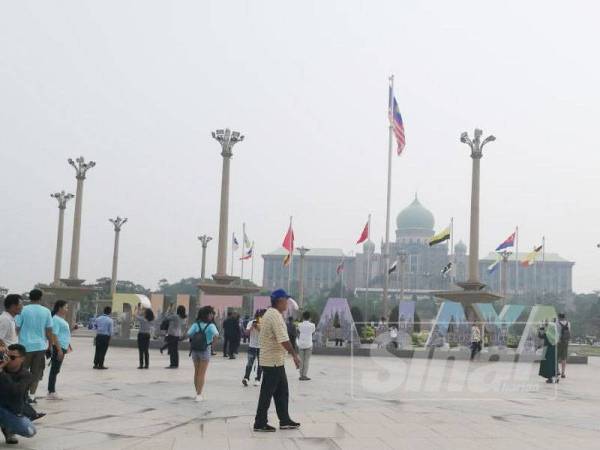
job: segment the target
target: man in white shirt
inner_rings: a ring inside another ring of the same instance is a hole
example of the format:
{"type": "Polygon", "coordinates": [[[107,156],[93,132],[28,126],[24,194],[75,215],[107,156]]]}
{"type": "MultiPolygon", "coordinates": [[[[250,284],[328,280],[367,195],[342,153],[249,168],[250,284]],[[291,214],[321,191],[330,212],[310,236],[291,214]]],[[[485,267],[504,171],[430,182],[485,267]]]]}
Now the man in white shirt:
{"type": "Polygon", "coordinates": [[[299,380],[304,381],[311,380],[307,375],[310,358],[312,353],[313,341],[313,335],[315,332],[316,327],[310,320],[310,312],[306,311],[302,314],[303,321],[298,325],[299,335],[297,343],[301,362],[300,376],[299,380]]]}
{"type": "Polygon", "coordinates": [[[4,307],[5,311],[0,315],[0,339],[7,347],[18,343],[18,336],[16,330],[15,317],[21,312],[22,306],[21,301],[22,299],[20,295],[16,294],[8,294],[4,300],[4,307]]]}
{"type": "Polygon", "coordinates": [[[244,377],[241,383],[245,386],[248,386],[250,374],[251,374],[255,361],[257,362],[256,377],[255,376],[254,386],[259,386],[261,381],[262,369],[260,365],[260,344],[259,340],[260,330],[260,320],[266,310],[257,310],[253,321],[248,322],[246,329],[249,333],[249,344],[247,356],[248,358],[244,377]]]}

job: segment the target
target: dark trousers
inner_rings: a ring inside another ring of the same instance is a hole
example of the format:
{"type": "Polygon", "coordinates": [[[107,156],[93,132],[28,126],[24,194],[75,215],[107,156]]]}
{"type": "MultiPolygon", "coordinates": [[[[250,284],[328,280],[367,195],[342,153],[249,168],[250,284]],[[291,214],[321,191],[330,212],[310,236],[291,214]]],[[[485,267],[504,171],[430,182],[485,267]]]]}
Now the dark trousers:
{"type": "Polygon", "coordinates": [[[255,421],[254,426],[261,427],[267,424],[268,412],[272,398],[273,398],[280,423],[291,422],[288,411],[289,393],[287,378],[284,366],[276,367],[266,367],[263,368],[263,376],[255,421]]]}
{"type": "Polygon", "coordinates": [[[56,393],[56,383],[57,377],[60,371],[62,364],[67,353],[67,349],[62,349],[63,355],[63,359],[61,360],[58,359],[58,355],[55,347],[52,348],[51,365],[48,382],[48,393],[56,393]]]}
{"type": "Polygon", "coordinates": [[[238,351],[240,343],[240,336],[227,336],[227,334],[224,338],[223,349],[223,355],[226,356],[233,357],[238,351]]]}
{"type": "Polygon", "coordinates": [[[109,346],[110,340],[110,336],[106,335],[97,335],[95,339],[95,347],[96,345],[94,360],[94,367],[103,367],[106,354],[109,346]]]}
{"type": "Polygon", "coordinates": [[[170,367],[178,367],[179,363],[179,354],[178,350],[179,338],[180,337],[167,335],[166,339],[167,341],[168,351],[170,358],[170,367]]]}
{"type": "Polygon", "coordinates": [[[471,345],[471,354],[470,359],[473,360],[476,355],[481,352],[482,348],[482,346],[481,342],[472,342],[471,345]]]}
{"type": "Polygon", "coordinates": [[[149,355],[150,333],[138,333],[137,337],[137,341],[139,354],[139,367],[144,367],[149,368],[149,355]]]}
{"type": "Polygon", "coordinates": [[[259,381],[261,380],[262,369],[260,365],[260,348],[249,347],[247,354],[248,359],[247,364],[245,370],[245,374],[244,378],[249,380],[255,360],[257,361],[257,365],[256,380],[259,381]]]}

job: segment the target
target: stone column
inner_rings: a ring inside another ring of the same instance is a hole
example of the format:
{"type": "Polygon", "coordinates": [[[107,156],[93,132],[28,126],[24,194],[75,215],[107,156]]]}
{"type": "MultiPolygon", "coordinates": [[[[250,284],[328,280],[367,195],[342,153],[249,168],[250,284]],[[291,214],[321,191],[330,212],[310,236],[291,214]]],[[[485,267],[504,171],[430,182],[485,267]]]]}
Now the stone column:
{"type": "Polygon", "coordinates": [[[206,266],[206,253],[208,244],[212,239],[212,237],[205,235],[203,235],[198,237],[202,245],[202,254],[201,275],[201,280],[204,280],[206,271],[205,272],[206,266]]]}
{"type": "Polygon", "coordinates": [[[470,243],[469,266],[469,276],[468,281],[474,283],[479,282],[479,211],[480,189],[480,165],[481,153],[477,154],[472,154],[472,181],[471,204],[470,227],[470,243]]]}
{"type": "Polygon", "coordinates": [[[56,249],[54,273],[53,284],[56,286],[60,285],[62,258],[63,239],[64,223],[64,214],[67,202],[74,197],[73,194],[67,193],[64,190],[59,193],[50,194],[52,198],[56,198],[58,202],[59,213],[59,217],[57,237],[57,245],[56,249]]]}
{"type": "Polygon", "coordinates": [[[73,232],[73,237],[71,251],[71,256],[69,278],[72,280],[78,280],[79,251],[80,243],[81,220],[82,210],[83,184],[88,170],[95,166],[95,162],[93,161],[86,163],[83,157],[81,156],[74,161],[69,158],[68,163],[75,168],[76,172],[77,185],[73,232]]]}
{"type": "Polygon", "coordinates": [[[226,277],[227,253],[228,241],[229,237],[228,232],[228,217],[229,195],[230,161],[232,156],[232,148],[235,143],[242,141],[245,138],[238,132],[227,129],[223,130],[218,130],[212,133],[213,138],[217,140],[221,145],[222,150],[221,154],[223,158],[220,209],[218,248],[217,277],[226,277]]]}
{"type": "Polygon", "coordinates": [[[480,161],[483,155],[482,150],[487,143],[495,140],[495,136],[490,135],[481,142],[482,130],[475,128],[473,140],[471,140],[466,132],[461,134],[461,142],[466,143],[471,148],[472,168],[471,210],[470,213],[470,232],[469,259],[468,263],[469,271],[467,283],[477,290],[480,285],[479,276],[479,222],[480,188],[480,161]]]}
{"type": "Polygon", "coordinates": [[[113,224],[115,233],[114,245],[113,260],[112,270],[111,287],[111,297],[113,297],[116,292],[117,278],[118,259],[119,243],[119,239],[120,233],[122,226],[126,223],[128,219],[117,216],[116,219],[108,219],[113,224]]]}

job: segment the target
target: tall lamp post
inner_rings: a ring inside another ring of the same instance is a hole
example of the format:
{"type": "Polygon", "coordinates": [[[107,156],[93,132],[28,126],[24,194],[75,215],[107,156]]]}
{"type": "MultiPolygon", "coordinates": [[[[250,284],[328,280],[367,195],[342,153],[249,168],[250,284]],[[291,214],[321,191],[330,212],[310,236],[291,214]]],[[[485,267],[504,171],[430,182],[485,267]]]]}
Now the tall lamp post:
{"type": "Polygon", "coordinates": [[[483,132],[479,129],[475,129],[473,139],[470,139],[466,131],[461,134],[460,141],[468,145],[471,150],[472,166],[471,210],[470,219],[470,249],[468,262],[469,272],[467,282],[460,284],[467,290],[479,290],[485,286],[479,282],[479,217],[480,195],[480,161],[483,156],[483,147],[490,142],[495,141],[495,137],[491,135],[482,140],[481,139],[483,132]]]}
{"type": "Polygon", "coordinates": [[[67,193],[64,190],[50,195],[58,201],[59,215],[57,238],[57,245],[56,249],[54,273],[53,284],[56,286],[60,285],[61,270],[62,262],[63,237],[64,225],[64,214],[67,202],[75,196],[73,194],[67,193]]]}
{"type": "Polygon", "coordinates": [[[218,248],[217,272],[214,278],[218,281],[220,280],[227,283],[229,279],[226,272],[227,259],[228,231],[229,184],[230,172],[230,160],[233,155],[232,150],[233,146],[237,143],[243,141],[244,137],[240,132],[232,131],[228,128],[224,130],[222,128],[212,132],[212,136],[221,146],[221,154],[223,158],[220,209],[218,248]]]}
{"type": "Polygon", "coordinates": [[[304,302],[304,263],[305,255],[311,250],[302,246],[296,249],[300,253],[299,282],[298,280],[299,286],[299,308],[302,309],[304,302]]]}
{"type": "Polygon", "coordinates": [[[80,244],[81,223],[82,211],[83,186],[87,171],[94,167],[96,164],[93,160],[86,163],[84,157],[81,156],[75,160],[68,158],[68,163],[75,169],[76,173],[77,184],[75,202],[74,224],[73,225],[73,235],[70,266],[69,279],[74,281],[78,281],[79,250],[80,244]]]}
{"type": "Polygon", "coordinates": [[[119,239],[120,233],[122,226],[126,223],[128,219],[117,216],[115,219],[108,219],[113,224],[115,233],[114,245],[113,262],[112,269],[111,292],[111,297],[113,297],[116,292],[117,278],[118,257],[119,247],[119,239]]]}
{"type": "Polygon", "coordinates": [[[212,239],[213,238],[207,235],[201,235],[203,236],[198,236],[198,240],[201,242],[202,248],[202,253],[201,274],[201,279],[204,280],[205,278],[206,256],[206,252],[208,244],[212,239]]]}

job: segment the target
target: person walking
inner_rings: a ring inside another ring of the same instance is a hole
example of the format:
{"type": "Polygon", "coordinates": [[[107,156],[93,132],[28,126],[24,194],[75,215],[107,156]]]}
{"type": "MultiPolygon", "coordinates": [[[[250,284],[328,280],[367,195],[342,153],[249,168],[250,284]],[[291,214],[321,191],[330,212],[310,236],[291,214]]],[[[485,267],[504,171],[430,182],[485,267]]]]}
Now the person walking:
{"type": "Polygon", "coordinates": [[[21,312],[22,306],[21,302],[22,298],[19,294],[8,294],[4,300],[4,312],[0,316],[0,342],[4,343],[6,347],[18,343],[18,335],[16,329],[15,317],[21,312]]]}
{"type": "Polygon", "coordinates": [[[217,328],[213,322],[215,312],[211,305],[199,308],[196,321],[190,328],[187,333],[190,340],[190,351],[194,367],[194,384],[196,392],[195,402],[200,402],[204,400],[203,393],[207,369],[210,361],[212,344],[219,334],[217,328]]]}
{"type": "Polygon", "coordinates": [[[139,364],[138,369],[149,369],[149,349],[152,327],[154,319],[154,314],[151,308],[143,309],[139,303],[135,311],[135,317],[139,324],[139,328],[137,337],[137,341],[139,356],[139,364]]]}
{"type": "Polygon", "coordinates": [[[555,322],[546,322],[538,329],[538,337],[543,339],[543,349],[542,358],[540,362],[539,376],[546,378],[546,383],[550,384],[559,382],[558,371],[557,348],[556,349],[557,339],[557,328],[555,322]]]}
{"type": "Polygon", "coordinates": [[[114,327],[113,321],[111,317],[112,309],[109,305],[103,309],[103,314],[97,318],[95,323],[96,333],[95,342],[94,369],[103,370],[109,369],[104,364],[106,355],[110,342],[114,327]]]}
{"type": "Polygon", "coordinates": [[[298,351],[297,342],[297,337],[298,333],[294,319],[291,313],[288,317],[286,325],[289,338],[292,345],[295,351],[298,351]]]}
{"type": "Polygon", "coordinates": [[[260,321],[266,310],[257,310],[254,319],[248,322],[247,326],[246,326],[249,337],[249,345],[247,355],[247,363],[245,369],[245,373],[242,382],[243,386],[248,386],[250,377],[255,361],[257,366],[254,386],[258,386],[261,380],[262,370],[260,363],[260,344],[259,340],[260,328],[260,321]]]}
{"type": "Polygon", "coordinates": [[[242,339],[242,343],[247,344],[249,341],[248,323],[251,321],[248,315],[245,315],[244,318],[241,323],[242,339]]]}
{"type": "Polygon", "coordinates": [[[295,422],[290,418],[288,410],[289,396],[288,382],[285,370],[285,359],[286,353],[290,353],[294,361],[296,368],[300,368],[300,360],[298,355],[294,350],[288,336],[285,322],[282,314],[287,310],[289,296],[285,290],[277,289],[271,293],[271,307],[267,309],[261,320],[261,328],[259,339],[261,354],[261,364],[263,371],[263,377],[253,429],[257,432],[273,432],[277,430],[268,424],[268,412],[272,398],[274,400],[280,424],[280,429],[296,429],[300,427],[300,423],[295,422]]]}
{"type": "Polygon", "coordinates": [[[229,359],[235,359],[235,355],[240,341],[240,333],[239,320],[237,316],[232,310],[227,313],[227,317],[223,323],[224,340],[223,349],[223,357],[229,357],[229,359]]]}
{"type": "Polygon", "coordinates": [[[0,428],[5,437],[6,444],[15,445],[19,443],[15,435],[31,438],[36,434],[36,429],[31,420],[25,413],[28,406],[25,402],[29,386],[34,381],[34,377],[24,366],[26,355],[26,348],[19,344],[12,344],[7,348],[3,347],[4,356],[0,361],[0,428]]]}
{"type": "Polygon", "coordinates": [[[470,360],[473,361],[476,355],[481,352],[482,348],[481,330],[474,322],[471,329],[471,351],[470,360]]]}
{"type": "Polygon", "coordinates": [[[170,359],[170,365],[165,369],[176,369],[179,365],[179,352],[178,346],[182,336],[182,330],[185,325],[186,313],[186,308],[182,304],[176,307],[176,312],[168,314],[166,318],[169,322],[169,326],[167,332],[166,339],[168,346],[168,351],[170,359]]]}
{"type": "Polygon", "coordinates": [[[301,363],[299,380],[304,381],[308,381],[311,379],[307,376],[313,345],[313,335],[316,329],[315,325],[310,320],[310,311],[304,311],[302,315],[303,321],[298,326],[299,335],[298,340],[298,346],[301,363]]]}
{"type": "Polygon", "coordinates": [[[560,365],[560,374],[561,378],[566,378],[566,367],[568,355],[568,348],[571,334],[570,331],[570,322],[568,322],[564,313],[559,313],[558,316],[557,328],[558,336],[557,353],[558,361],[560,365]]]}
{"type": "Polygon", "coordinates": [[[29,294],[30,304],[24,307],[21,312],[15,319],[16,329],[19,336],[19,343],[25,347],[27,353],[25,359],[24,368],[30,371],[33,379],[29,389],[31,403],[36,403],[35,396],[38,384],[42,380],[45,366],[45,354],[53,342],[53,337],[52,330],[53,326],[52,317],[49,309],[40,304],[43,294],[41,290],[37,289],[33,289],[29,294]]]}
{"type": "Polygon", "coordinates": [[[71,342],[71,336],[69,324],[65,319],[68,309],[68,305],[66,301],[62,300],[57,300],[54,305],[52,313],[53,326],[54,344],[51,351],[51,366],[48,383],[48,394],[46,398],[49,400],[58,400],[62,399],[56,393],[56,381],[66,354],[72,351],[71,342]]]}

